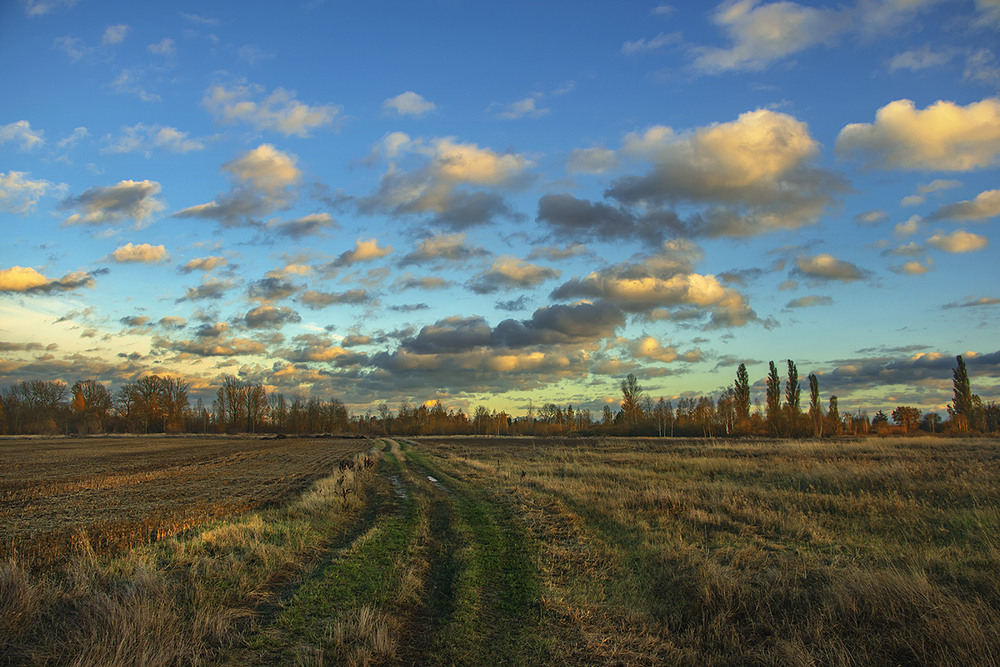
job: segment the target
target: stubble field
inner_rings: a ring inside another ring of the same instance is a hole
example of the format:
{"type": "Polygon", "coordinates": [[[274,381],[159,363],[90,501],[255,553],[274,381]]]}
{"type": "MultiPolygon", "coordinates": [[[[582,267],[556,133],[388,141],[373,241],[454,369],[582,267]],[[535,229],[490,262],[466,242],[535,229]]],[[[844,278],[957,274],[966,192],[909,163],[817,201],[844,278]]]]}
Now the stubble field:
{"type": "Polygon", "coordinates": [[[161,437],[124,437],[120,438],[40,438],[0,440],[0,560],[15,555],[20,563],[33,568],[55,566],[88,549],[106,555],[171,536],[203,523],[285,501],[328,472],[331,466],[366,446],[354,440],[161,437]]]}
{"type": "MultiPolygon", "coordinates": [[[[174,473],[169,503],[183,515],[200,504],[181,482],[198,479],[191,488],[225,488],[235,514],[114,556],[72,559],[63,571],[38,576],[10,562],[0,572],[0,650],[14,665],[64,662],[71,655],[78,664],[772,664],[793,665],[1000,664],[1000,442],[987,439],[900,438],[832,441],[745,441],[658,439],[390,438],[367,442],[273,441],[254,465],[229,450],[205,459],[218,463],[209,477],[174,473]],[[336,462],[367,445],[346,471],[336,462]],[[327,458],[314,458],[316,443],[328,444],[327,458]],[[238,490],[255,482],[257,490],[237,501],[238,490]],[[320,478],[297,496],[309,476],[320,478]]],[[[14,475],[25,487],[61,489],[43,463],[14,475]]],[[[136,466],[156,480],[156,470],[191,470],[190,452],[136,466]]],[[[19,516],[29,526],[46,496],[38,490],[19,516]]],[[[101,489],[111,507],[127,508],[132,501],[109,486],[101,489]]],[[[66,510],[83,530],[100,515],[66,510]]]]}

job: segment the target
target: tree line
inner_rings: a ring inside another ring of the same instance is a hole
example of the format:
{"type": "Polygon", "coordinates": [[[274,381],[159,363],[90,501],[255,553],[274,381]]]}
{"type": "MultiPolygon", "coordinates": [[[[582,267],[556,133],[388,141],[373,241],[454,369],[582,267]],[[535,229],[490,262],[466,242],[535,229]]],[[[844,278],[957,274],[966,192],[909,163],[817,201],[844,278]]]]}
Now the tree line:
{"type": "Polygon", "coordinates": [[[60,381],[22,381],[0,391],[0,434],[203,433],[272,433],[295,434],[327,433],[376,435],[465,434],[488,435],[572,435],[821,437],[826,436],[923,432],[934,433],[1000,433],[1000,405],[973,395],[964,360],[958,355],[953,373],[953,397],[946,420],[936,413],[904,405],[869,416],[866,410],[841,412],[835,394],[823,401],[817,374],[807,376],[809,392],[804,405],[797,365],[788,359],[783,380],[773,360],[765,381],[764,403],[751,402],[751,383],[745,364],[739,366],[733,384],[716,396],[681,397],[676,401],[651,398],[632,373],[620,381],[621,401],[616,410],[608,403],[597,416],[588,409],[549,403],[529,406],[526,415],[517,417],[478,405],[471,414],[445,408],[440,402],[415,406],[405,399],[395,412],[383,401],[372,410],[352,415],[341,400],[268,393],[263,385],[224,375],[210,406],[200,399],[190,402],[188,383],[167,376],[149,375],[122,386],[116,393],[94,380],[82,380],[70,386],[60,381]]]}

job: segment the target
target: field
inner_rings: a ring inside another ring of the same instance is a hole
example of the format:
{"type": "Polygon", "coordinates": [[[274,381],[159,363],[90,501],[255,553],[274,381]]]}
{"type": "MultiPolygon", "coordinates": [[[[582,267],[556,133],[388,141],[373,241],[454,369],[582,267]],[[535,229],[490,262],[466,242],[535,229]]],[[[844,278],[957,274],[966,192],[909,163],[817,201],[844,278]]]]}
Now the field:
{"type": "Polygon", "coordinates": [[[302,491],[313,481],[329,472],[332,465],[365,447],[356,440],[307,439],[167,438],[128,437],[122,438],[0,439],[0,560],[16,554],[21,564],[36,567],[62,563],[72,554],[88,549],[104,554],[148,543],[212,520],[281,502],[302,491]]]}
{"type": "MultiPolygon", "coordinates": [[[[52,513],[74,493],[95,492],[63,511],[62,534],[87,529],[111,508],[137,526],[154,507],[182,522],[198,520],[196,507],[216,507],[209,498],[232,499],[232,515],[128,551],[93,551],[39,574],[10,563],[0,569],[0,650],[10,663],[145,664],[772,664],[793,665],[1000,664],[1000,442],[987,439],[898,438],[830,441],[750,441],[647,439],[424,438],[365,441],[184,441],[141,463],[142,451],[131,451],[134,475],[160,485],[94,483],[127,444],[107,440],[91,442],[91,469],[79,458],[71,476],[58,440],[44,445],[53,464],[4,470],[3,493],[36,489],[18,510],[20,543],[28,544],[35,525],[52,531],[52,513]],[[195,460],[215,462],[214,473],[197,476],[195,460]],[[173,492],[156,502],[157,487],[173,492]],[[186,450],[208,445],[211,455],[186,450]],[[337,463],[355,452],[350,468],[337,463]]],[[[20,458],[29,458],[31,442],[17,441],[20,458]]]]}

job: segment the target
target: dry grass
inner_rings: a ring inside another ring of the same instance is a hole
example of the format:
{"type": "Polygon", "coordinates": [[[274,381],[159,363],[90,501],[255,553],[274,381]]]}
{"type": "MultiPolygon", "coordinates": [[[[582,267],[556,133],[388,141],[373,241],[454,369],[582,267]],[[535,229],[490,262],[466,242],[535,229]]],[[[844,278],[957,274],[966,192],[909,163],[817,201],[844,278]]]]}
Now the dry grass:
{"type": "Polygon", "coordinates": [[[547,622],[565,661],[704,664],[761,663],[794,664],[999,664],[1000,648],[1000,448],[995,440],[898,439],[851,441],[698,441],[613,439],[580,441],[528,440],[424,439],[420,449],[434,453],[437,464],[477,485],[493,487],[515,505],[539,544],[547,622]]]}
{"type": "Polygon", "coordinates": [[[89,549],[99,554],[115,553],[173,535],[214,520],[283,502],[329,471],[335,463],[365,446],[355,440],[301,439],[272,440],[206,437],[198,438],[131,437],[127,438],[62,438],[0,439],[0,544],[0,558],[15,557],[21,564],[34,569],[51,567],[89,549]]]}
{"type": "Polygon", "coordinates": [[[345,484],[359,497],[375,477],[374,469],[357,467],[343,472],[331,464],[332,475],[317,482],[297,502],[206,526],[180,538],[172,538],[116,556],[95,553],[84,539],[80,551],[61,568],[32,573],[10,560],[0,566],[0,664],[149,665],[207,664],[215,661],[252,626],[255,609],[273,602],[277,592],[322,553],[333,536],[355,524],[363,508],[360,500],[343,501],[345,484]]]}

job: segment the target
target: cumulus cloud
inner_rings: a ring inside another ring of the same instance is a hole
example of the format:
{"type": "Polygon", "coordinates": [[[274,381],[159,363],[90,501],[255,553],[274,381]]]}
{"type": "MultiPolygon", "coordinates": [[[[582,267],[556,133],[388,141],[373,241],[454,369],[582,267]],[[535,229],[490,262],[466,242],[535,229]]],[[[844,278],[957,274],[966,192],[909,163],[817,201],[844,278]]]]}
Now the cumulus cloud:
{"type": "Polygon", "coordinates": [[[461,263],[474,259],[488,256],[489,252],[479,246],[470,246],[465,241],[465,235],[461,233],[454,234],[443,234],[425,239],[420,242],[417,249],[404,256],[399,262],[400,266],[441,262],[461,263]]]}
{"type": "Polygon", "coordinates": [[[723,284],[713,275],[701,275],[692,271],[692,262],[700,253],[699,249],[682,245],[668,244],[661,253],[648,257],[641,262],[619,264],[564,283],[553,291],[552,296],[558,299],[571,299],[576,298],[605,300],[623,311],[660,319],[706,319],[709,327],[742,326],[758,318],[740,292],[723,284]]]}
{"type": "Polygon", "coordinates": [[[168,329],[180,329],[186,327],[186,321],[183,317],[175,316],[164,316],[157,323],[161,328],[168,329]]]}
{"type": "Polygon", "coordinates": [[[288,136],[308,137],[310,131],[333,123],[342,110],[338,105],[309,106],[296,100],[294,92],[279,88],[264,97],[265,88],[255,85],[236,85],[231,88],[218,85],[209,88],[203,99],[203,104],[220,122],[229,123],[238,121],[246,123],[260,130],[273,130],[288,136]]]}
{"type": "Polygon", "coordinates": [[[826,8],[816,8],[790,1],[764,2],[757,0],[730,0],[719,5],[712,20],[724,32],[731,44],[728,48],[708,47],[695,47],[692,51],[695,57],[694,68],[705,73],[717,73],[736,70],[760,70],[806,50],[822,45],[827,45],[844,36],[872,39],[897,31],[917,14],[937,4],[941,0],[859,0],[852,4],[826,8]]]}
{"type": "Polygon", "coordinates": [[[814,295],[806,296],[791,300],[785,307],[790,309],[829,305],[833,304],[833,300],[830,296],[814,295]]]}
{"type": "Polygon", "coordinates": [[[503,290],[534,287],[548,280],[558,278],[561,272],[551,268],[529,263],[517,258],[505,256],[496,259],[491,267],[473,277],[466,285],[472,291],[478,294],[488,294],[503,290]]]}
{"type": "Polygon", "coordinates": [[[227,262],[226,258],[219,256],[208,256],[194,259],[193,259],[184,264],[179,270],[183,273],[190,273],[194,271],[199,271],[208,272],[220,267],[225,266],[227,262]]]}
{"type": "Polygon", "coordinates": [[[332,263],[332,268],[337,268],[351,265],[357,263],[377,260],[385,257],[393,252],[393,246],[379,246],[377,239],[373,238],[367,240],[357,239],[353,250],[346,251],[337,257],[332,263]]]}
{"type": "Polygon", "coordinates": [[[366,289],[357,288],[341,292],[326,292],[314,290],[309,290],[302,293],[298,300],[311,309],[321,309],[333,305],[357,305],[371,303],[374,298],[366,289]]]}
{"type": "Polygon", "coordinates": [[[294,219],[286,221],[268,221],[266,229],[294,239],[301,239],[308,236],[317,236],[322,234],[324,230],[338,227],[336,221],[327,213],[310,214],[294,219]]]}
{"type": "Polygon", "coordinates": [[[889,71],[894,72],[902,69],[914,71],[918,71],[938,67],[947,63],[956,55],[955,51],[950,49],[936,50],[928,43],[921,47],[900,53],[891,58],[888,64],[889,71]]]}
{"type": "Polygon", "coordinates": [[[151,53],[168,58],[176,55],[176,44],[173,39],[165,38],[160,41],[161,42],[149,44],[146,49],[151,53]]]}
{"type": "Polygon", "coordinates": [[[874,226],[886,221],[889,217],[888,212],[882,209],[874,209],[876,210],[865,211],[854,216],[854,222],[860,226],[874,226]]]}
{"type": "Polygon", "coordinates": [[[228,290],[233,288],[235,284],[233,280],[210,279],[206,279],[199,285],[194,287],[188,288],[183,296],[177,299],[177,302],[199,300],[214,300],[221,299],[228,290]]]}
{"type": "Polygon", "coordinates": [[[974,221],[984,220],[1000,216],[1000,190],[987,190],[979,194],[972,200],[965,200],[940,207],[927,217],[931,220],[939,220],[946,219],[951,220],[974,221]]]}
{"type": "Polygon", "coordinates": [[[988,241],[986,237],[965,231],[960,229],[955,231],[950,234],[936,234],[927,239],[927,244],[939,249],[951,253],[965,253],[972,252],[983,249],[988,245],[988,241]]]}
{"type": "Polygon", "coordinates": [[[547,115],[552,112],[550,109],[538,106],[539,96],[530,96],[505,105],[497,104],[491,105],[497,118],[505,120],[513,120],[526,117],[535,118],[547,115]],[[500,111],[496,111],[499,107],[500,111]]]}
{"type": "Polygon", "coordinates": [[[694,67],[703,72],[714,73],[732,70],[760,70],[788,56],[820,44],[827,43],[846,27],[848,19],[842,12],[832,9],[817,9],[790,2],[775,2],[762,4],[755,0],[733,0],[721,4],[712,17],[714,23],[722,29],[732,44],[729,48],[699,47],[695,49],[694,67]]]}
{"type": "Polygon", "coordinates": [[[624,206],[581,200],[570,194],[544,194],[538,201],[537,221],[545,224],[554,237],[567,240],[581,239],[605,240],[609,238],[639,238],[649,242],[659,242],[668,231],[681,231],[685,224],[672,212],[659,212],[641,217],[624,206]]]}
{"type": "Polygon", "coordinates": [[[76,271],[65,275],[59,279],[50,279],[31,267],[14,266],[8,269],[0,270],[0,292],[33,294],[40,293],[50,293],[73,290],[82,287],[93,287],[95,272],[76,271]]]}
{"type": "Polygon", "coordinates": [[[148,156],[156,149],[160,149],[175,153],[185,153],[203,150],[206,146],[201,140],[189,138],[189,133],[181,131],[174,127],[158,125],[148,126],[140,122],[130,127],[126,126],[122,127],[120,136],[114,137],[107,135],[104,140],[107,144],[104,151],[110,153],[119,153],[142,152],[148,156]]]}
{"type": "Polygon", "coordinates": [[[150,244],[146,243],[134,245],[131,242],[117,248],[111,255],[112,259],[121,263],[155,263],[165,261],[168,259],[167,253],[164,245],[160,245],[154,246],[150,244]]]}
{"type": "Polygon", "coordinates": [[[295,195],[294,189],[299,184],[302,174],[297,165],[296,156],[280,151],[270,144],[264,144],[222,165],[222,170],[229,173],[234,185],[229,192],[221,195],[211,202],[186,208],[174,214],[174,217],[214,219],[225,226],[251,225],[256,224],[255,218],[285,207],[292,201],[295,195]]]}
{"type": "Polygon", "coordinates": [[[993,166],[1000,160],[1000,98],[989,98],[963,106],[947,101],[939,101],[922,110],[917,109],[912,101],[905,99],[892,102],[877,111],[875,122],[849,124],[842,129],[836,140],[836,151],[846,158],[858,158],[869,167],[892,169],[968,171],[993,166]]]}
{"type": "Polygon", "coordinates": [[[295,346],[276,350],[276,355],[294,363],[320,362],[343,368],[355,367],[366,362],[367,358],[365,354],[348,350],[343,346],[334,345],[328,337],[311,334],[305,334],[294,337],[295,346]]]}
{"type": "Polygon", "coordinates": [[[0,125],[0,144],[11,143],[17,144],[21,151],[28,151],[45,144],[44,132],[32,129],[29,121],[21,120],[4,125],[0,125]]]}
{"type": "Polygon", "coordinates": [[[270,275],[262,279],[250,283],[247,289],[247,294],[249,298],[267,303],[287,298],[293,295],[299,288],[284,277],[270,275]]]}
{"type": "Polygon", "coordinates": [[[105,30],[102,37],[102,45],[112,45],[122,43],[130,29],[129,25],[123,24],[122,24],[108,26],[105,30]]]}
{"type": "Polygon", "coordinates": [[[389,161],[388,169],[382,176],[376,192],[358,201],[359,209],[365,214],[388,213],[393,215],[416,214],[432,214],[438,223],[457,228],[488,222],[498,216],[511,216],[512,212],[497,194],[480,190],[468,191],[469,187],[478,188],[511,189],[521,187],[529,181],[528,171],[534,163],[523,155],[509,153],[503,154],[474,144],[456,142],[453,138],[413,139],[400,131],[386,136],[373,154],[389,161]]]}
{"type": "Polygon", "coordinates": [[[849,282],[862,279],[867,276],[867,272],[850,262],[838,259],[827,253],[822,253],[814,256],[800,256],[796,261],[796,266],[793,273],[809,279],[828,281],[842,281],[849,282]]]}
{"type": "Polygon", "coordinates": [[[917,232],[923,219],[918,214],[910,217],[907,221],[898,224],[894,226],[894,233],[898,236],[909,236],[917,232]]]}
{"type": "Polygon", "coordinates": [[[672,363],[678,361],[692,363],[702,360],[702,355],[699,349],[680,354],[675,346],[664,347],[661,342],[651,336],[646,336],[629,342],[628,349],[634,359],[655,361],[663,363],[672,363]]]}
{"type": "Polygon", "coordinates": [[[201,357],[258,355],[266,353],[266,348],[262,343],[246,338],[233,338],[225,340],[186,340],[173,341],[162,338],[154,338],[153,345],[159,348],[169,349],[179,353],[201,357]]]}
{"type": "Polygon", "coordinates": [[[931,271],[933,267],[933,262],[928,258],[924,264],[917,260],[912,260],[901,265],[888,267],[895,273],[906,275],[922,275],[931,271]]]}
{"type": "Polygon", "coordinates": [[[115,185],[90,188],[78,196],[66,198],[59,206],[63,210],[78,210],[67,219],[64,224],[73,225],[79,224],[98,225],[109,223],[116,223],[129,218],[135,221],[137,227],[141,227],[146,220],[156,213],[165,209],[165,204],[155,196],[160,193],[161,187],[158,182],[147,180],[140,181],[124,180],[115,185]]]}
{"type": "Polygon", "coordinates": [[[277,307],[266,305],[262,305],[247,312],[243,318],[247,327],[254,329],[276,329],[290,323],[297,323],[301,321],[299,314],[289,307],[277,307]]]}
{"type": "Polygon", "coordinates": [[[4,173],[0,171],[0,211],[23,215],[30,213],[34,208],[40,198],[46,194],[63,191],[64,186],[58,186],[46,180],[31,180],[25,172],[11,171],[4,173]]]}
{"type": "Polygon", "coordinates": [[[815,167],[819,146],[804,123],[788,115],[766,109],[741,114],[735,121],[715,124],[679,134],[669,127],[655,126],[642,133],[632,133],[626,136],[621,154],[651,162],[654,168],[645,176],[628,176],[616,180],[605,194],[626,205],[641,206],[688,203],[707,204],[708,208],[688,222],[689,233],[713,236],[745,236],[781,229],[795,229],[815,222],[836,193],[847,189],[842,177],[815,167]]]}
{"type": "Polygon", "coordinates": [[[382,104],[382,108],[387,111],[393,111],[401,116],[409,115],[420,116],[435,110],[437,105],[427,100],[420,95],[412,91],[407,91],[392,98],[385,100],[382,104]]]}
{"type": "Polygon", "coordinates": [[[256,148],[222,165],[222,169],[230,173],[237,183],[250,185],[257,190],[274,196],[297,184],[302,176],[297,166],[297,158],[293,155],[280,151],[270,144],[262,144],[256,148]]]}
{"type": "Polygon", "coordinates": [[[584,149],[574,149],[570,154],[566,163],[566,171],[571,174],[580,173],[600,174],[616,167],[619,163],[617,155],[614,151],[603,147],[592,147],[584,149]]]}
{"type": "Polygon", "coordinates": [[[418,289],[427,290],[444,289],[451,286],[453,283],[438,276],[415,276],[409,273],[404,273],[392,283],[393,289],[401,290],[418,289]]]}

